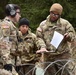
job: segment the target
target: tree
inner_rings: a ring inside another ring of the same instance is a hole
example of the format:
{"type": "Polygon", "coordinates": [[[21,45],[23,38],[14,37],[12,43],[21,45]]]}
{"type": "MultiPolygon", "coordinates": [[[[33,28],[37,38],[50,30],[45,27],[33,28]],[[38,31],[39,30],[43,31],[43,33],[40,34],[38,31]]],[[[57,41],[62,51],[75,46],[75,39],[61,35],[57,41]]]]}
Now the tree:
{"type": "Polygon", "coordinates": [[[75,26],[76,22],[75,20],[76,18],[76,14],[75,16],[76,11],[75,6],[76,8],[76,1],[74,0],[63,0],[63,3],[62,0],[44,0],[46,1],[42,0],[10,0],[6,1],[1,1],[2,2],[0,6],[3,8],[0,8],[2,14],[1,15],[2,18],[4,15],[2,17],[3,11],[4,10],[2,10],[7,3],[13,3],[18,4],[21,8],[22,17],[25,17],[29,19],[30,21],[30,26],[33,32],[35,32],[35,31],[39,24],[42,20],[46,19],[46,18],[49,14],[49,10],[51,5],[54,3],[59,3],[63,6],[64,10],[63,9],[62,17],[70,21],[70,22],[75,28],[76,24],[75,26]],[[4,2],[4,4],[2,3],[4,2]]]}

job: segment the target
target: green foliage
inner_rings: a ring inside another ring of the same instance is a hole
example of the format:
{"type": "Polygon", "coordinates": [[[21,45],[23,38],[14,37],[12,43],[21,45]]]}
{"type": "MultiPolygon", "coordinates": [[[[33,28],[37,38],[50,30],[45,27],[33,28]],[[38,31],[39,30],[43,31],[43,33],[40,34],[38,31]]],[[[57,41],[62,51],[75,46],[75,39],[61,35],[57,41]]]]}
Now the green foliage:
{"type": "Polygon", "coordinates": [[[2,9],[5,9],[5,5],[9,3],[7,2],[10,0],[2,0],[4,1],[0,1],[0,19],[3,19],[5,16],[4,10],[2,9]]]}
{"type": "MultiPolygon", "coordinates": [[[[55,3],[59,3],[63,6],[64,10],[63,9],[62,17],[66,19],[75,27],[76,25],[75,26],[76,22],[75,19],[76,21],[76,14],[75,16],[76,11],[75,7],[76,9],[76,0],[62,0],[64,1],[60,0],[7,0],[5,1],[1,1],[4,2],[4,5],[1,3],[2,8],[0,7],[1,14],[2,12],[3,14],[3,5],[4,7],[7,3],[13,3],[18,4],[21,8],[21,13],[22,17],[25,17],[30,20],[30,26],[33,32],[35,32],[36,29],[42,20],[46,19],[46,18],[49,14],[49,10],[52,4],[55,3]]],[[[2,13],[1,15],[2,17],[2,13]]]]}

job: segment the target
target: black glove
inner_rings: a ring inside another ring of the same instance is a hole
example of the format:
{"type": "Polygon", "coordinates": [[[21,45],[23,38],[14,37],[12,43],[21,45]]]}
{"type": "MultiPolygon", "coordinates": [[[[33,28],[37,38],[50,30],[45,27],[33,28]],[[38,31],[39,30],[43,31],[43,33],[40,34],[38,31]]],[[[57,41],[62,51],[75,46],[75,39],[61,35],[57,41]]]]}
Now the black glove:
{"type": "Polygon", "coordinates": [[[4,69],[10,71],[12,71],[12,64],[6,64],[5,66],[4,64],[4,69]]]}

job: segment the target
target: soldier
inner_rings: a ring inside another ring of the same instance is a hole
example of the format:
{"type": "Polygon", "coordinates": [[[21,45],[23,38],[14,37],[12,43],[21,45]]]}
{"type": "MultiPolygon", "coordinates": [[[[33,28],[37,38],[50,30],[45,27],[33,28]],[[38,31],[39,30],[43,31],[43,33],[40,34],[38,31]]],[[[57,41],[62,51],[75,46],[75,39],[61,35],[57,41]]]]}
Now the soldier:
{"type": "Polygon", "coordinates": [[[46,51],[45,46],[45,44],[37,44],[41,41],[38,41],[35,34],[31,32],[31,29],[29,27],[29,20],[25,18],[21,18],[23,19],[20,19],[19,24],[19,30],[21,31],[22,35],[23,36],[19,37],[18,42],[18,51],[15,53],[18,54],[19,52],[19,57],[20,57],[18,62],[17,63],[18,66],[19,64],[23,66],[22,67],[21,70],[23,68],[23,72],[21,71],[22,73],[30,75],[34,75],[33,71],[35,67],[35,64],[38,60],[38,54],[36,54],[37,49],[43,49],[41,50],[45,49],[46,51]]]}
{"type": "MultiPolygon", "coordinates": [[[[46,44],[46,48],[49,52],[50,50],[50,53],[46,53],[44,54],[44,58],[45,58],[47,59],[43,61],[50,62],[54,62],[59,60],[63,60],[60,62],[58,62],[51,66],[49,67],[47,71],[48,71],[48,75],[52,74],[50,75],[56,75],[54,74],[59,75],[70,75],[68,71],[68,70],[63,69],[65,70],[63,71],[59,71],[62,66],[66,64],[67,61],[62,61],[66,59],[68,60],[70,57],[70,50],[68,44],[68,42],[70,42],[74,40],[75,35],[75,31],[71,24],[66,20],[62,18],[61,19],[62,10],[63,12],[63,8],[59,3],[55,3],[51,6],[50,11],[50,15],[45,19],[47,20],[42,21],[37,29],[36,34],[39,40],[41,40],[41,42],[46,44]],[[59,48],[56,48],[50,43],[54,34],[55,31],[63,35],[64,37],[62,41],[58,47],[59,48]]],[[[37,52],[37,53],[44,52],[40,50],[38,51],[37,52]]]]}
{"type": "Polygon", "coordinates": [[[9,70],[13,73],[11,74],[17,75],[17,74],[12,66],[12,64],[13,66],[15,62],[14,58],[15,60],[15,56],[12,56],[11,58],[10,53],[12,54],[12,52],[16,50],[17,41],[17,37],[18,33],[16,26],[15,27],[16,24],[19,20],[21,16],[20,13],[20,7],[18,5],[14,4],[7,4],[5,7],[5,12],[6,16],[2,21],[0,24],[0,42],[1,40],[0,47],[0,55],[2,62],[0,61],[2,65],[3,63],[3,68],[7,70],[9,70]],[[12,58],[14,62],[11,61],[12,58]]]}

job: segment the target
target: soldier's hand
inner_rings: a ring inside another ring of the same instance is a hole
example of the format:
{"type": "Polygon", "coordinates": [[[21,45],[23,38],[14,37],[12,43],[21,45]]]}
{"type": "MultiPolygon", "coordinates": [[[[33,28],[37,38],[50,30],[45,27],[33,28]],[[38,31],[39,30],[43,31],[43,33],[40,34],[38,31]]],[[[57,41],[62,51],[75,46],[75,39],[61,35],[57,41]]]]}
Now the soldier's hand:
{"type": "Polygon", "coordinates": [[[65,33],[64,35],[64,39],[68,39],[69,38],[68,33],[65,33]]]}
{"type": "Polygon", "coordinates": [[[5,70],[12,71],[12,64],[5,64],[4,67],[5,70]]]}
{"type": "Polygon", "coordinates": [[[45,49],[47,48],[41,48],[41,49],[36,51],[36,53],[40,53],[47,52],[49,51],[45,49]]]}
{"type": "Polygon", "coordinates": [[[62,40],[66,41],[70,41],[71,39],[68,33],[65,33],[64,35],[64,39],[62,40]]]}

